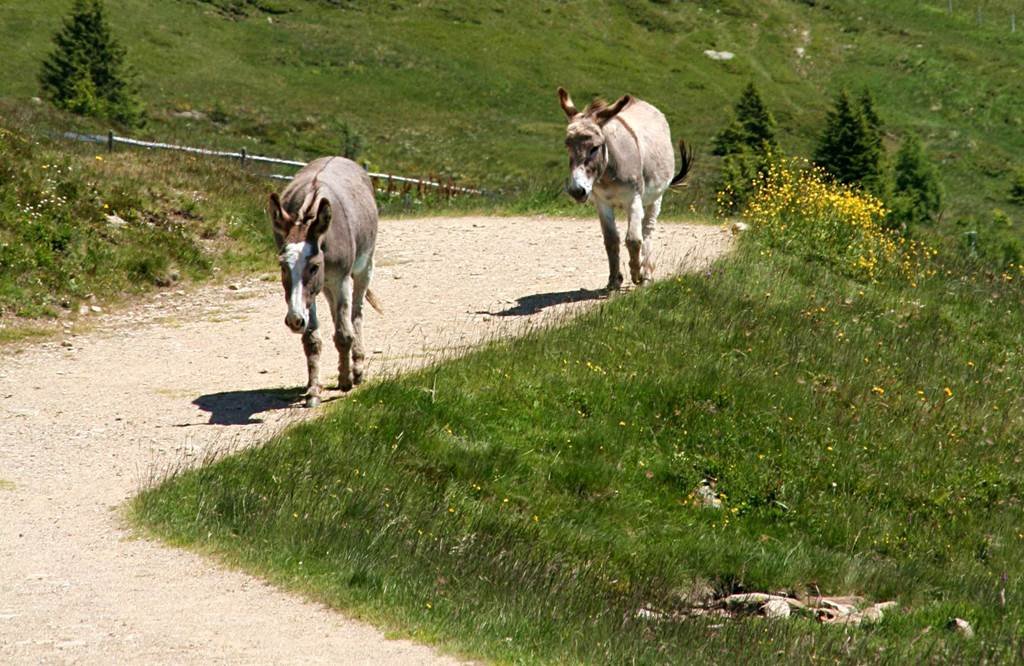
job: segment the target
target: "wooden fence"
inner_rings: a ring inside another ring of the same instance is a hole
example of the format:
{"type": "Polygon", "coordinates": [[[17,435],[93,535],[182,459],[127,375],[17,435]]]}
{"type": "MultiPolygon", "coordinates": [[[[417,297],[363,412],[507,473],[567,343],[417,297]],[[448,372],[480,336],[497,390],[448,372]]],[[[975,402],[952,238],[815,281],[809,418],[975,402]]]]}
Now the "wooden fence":
{"type": "MultiPolygon", "coordinates": [[[[149,149],[170,150],[208,157],[219,157],[237,160],[243,168],[247,163],[260,163],[301,168],[307,164],[303,161],[249,154],[244,147],[238,152],[224,151],[159,142],[144,141],[115,135],[112,131],[105,135],[65,132],[61,137],[68,140],[106,145],[108,151],[112,152],[117,144],[149,149]]],[[[378,188],[390,193],[396,192],[405,193],[415,189],[422,194],[429,190],[434,190],[446,198],[463,194],[478,195],[484,194],[481,190],[457,186],[452,179],[423,179],[368,171],[369,177],[374,181],[378,188]]],[[[291,180],[293,176],[281,174],[267,174],[271,178],[281,180],[291,180]]]]}

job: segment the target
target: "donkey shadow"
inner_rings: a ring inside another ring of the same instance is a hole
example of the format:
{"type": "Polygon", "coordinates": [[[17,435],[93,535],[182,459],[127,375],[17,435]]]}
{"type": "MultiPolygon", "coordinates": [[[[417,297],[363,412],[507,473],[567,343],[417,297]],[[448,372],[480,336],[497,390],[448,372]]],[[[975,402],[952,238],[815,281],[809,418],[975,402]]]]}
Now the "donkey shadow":
{"type": "Polygon", "coordinates": [[[489,314],[493,316],[510,317],[534,315],[549,307],[586,301],[607,298],[608,294],[605,290],[585,289],[579,289],[571,291],[551,292],[534,294],[517,298],[517,304],[499,312],[480,312],[476,314],[489,314]]]}
{"type": "Polygon", "coordinates": [[[192,402],[202,410],[210,413],[209,425],[246,425],[263,423],[263,419],[254,419],[253,416],[266,411],[291,408],[304,394],[305,389],[300,387],[293,388],[261,389],[230,391],[201,395],[192,402]]]}

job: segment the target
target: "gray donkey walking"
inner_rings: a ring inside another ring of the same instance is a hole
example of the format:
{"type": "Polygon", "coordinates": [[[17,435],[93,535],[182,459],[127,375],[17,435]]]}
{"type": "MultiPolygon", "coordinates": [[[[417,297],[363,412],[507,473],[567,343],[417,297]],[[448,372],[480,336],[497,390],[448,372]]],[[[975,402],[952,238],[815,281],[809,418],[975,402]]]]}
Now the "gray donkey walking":
{"type": "Polygon", "coordinates": [[[369,288],[373,270],[373,258],[378,222],[378,215],[372,183],[362,167],[344,157],[323,157],[311,162],[301,169],[280,196],[273,192],[269,199],[269,211],[278,248],[282,283],[288,308],[285,323],[294,333],[301,333],[308,369],[306,405],[313,408],[320,403],[319,360],[322,344],[318,331],[317,296],[321,290],[325,292],[335,327],[334,341],[339,353],[339,389],[346,391],[362,381],[365,355],[362,337],[363,297],[377,310],[382,311],[369,288]]]}
{"type": "Polygon", "coordinates": [[[568,119],[566,139],[571,175],[566,190],[579,204],[593,198],[600,219],[609,266],[608,290],[617,290],[623,282],[619,256],[620,237],[616,227],[614,209],[619,206],[629,214],[625,243],[629,254],[629,264],[632,281],[637,284],[650,280],[654,272],[653,239],[664,193],[670,188],[683,183],[692,165],[692,155],[680,140],[681,167],[674,177],[674,151],[668,124],[663,114],[651,104],[627,94],[610,105],[597,99],[581,112],[575,107],[566,89],[558,88],[561,106],[568,119]]]}

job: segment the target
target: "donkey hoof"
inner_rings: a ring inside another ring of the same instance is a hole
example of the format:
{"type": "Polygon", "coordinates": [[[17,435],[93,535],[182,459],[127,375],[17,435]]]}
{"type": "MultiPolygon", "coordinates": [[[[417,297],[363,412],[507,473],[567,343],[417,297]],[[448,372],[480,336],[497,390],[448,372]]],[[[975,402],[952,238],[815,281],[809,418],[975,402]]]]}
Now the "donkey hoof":
{"type": "Polygon", "coordinates": [[[318,396],[308,396],[305,401],[306,408],[315,408],[321,404],[321,398],[318,396]]]}
{"type": "Polygon", "coordinates": [[[353,384],[358,385],[362,383],[364,378],[364,373],[360,371],[361,372],[353,372],[353,384]]]}
{"type": "Polygon", "coordinates": [[[610,279],[606,286],[606,291],[616,291],[620,289],[623,282],[623,277],[621,273],[615,277],[610,279]]]}
{"type": "Polygon", "coordinates": [[[350,380],[343,382],[339,381],[338,390],[345,392],[351,391],[353,387],[353,382],[350,380]]]}

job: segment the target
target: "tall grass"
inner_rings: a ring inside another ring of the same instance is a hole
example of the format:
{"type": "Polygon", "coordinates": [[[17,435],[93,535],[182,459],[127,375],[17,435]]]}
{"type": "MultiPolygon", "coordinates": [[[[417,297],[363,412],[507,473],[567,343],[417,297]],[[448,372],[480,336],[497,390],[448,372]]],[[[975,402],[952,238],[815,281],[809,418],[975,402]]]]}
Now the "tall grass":
{"type": "Polygon", "coordinates": [[[902,279],[857,277],[831,263],[774,247],[756,232],[730,257],[701,275],[688,275],[615,299],[561,327],[538,331],[414,373],[367,386],[314,421],[295,427],[262,446],[171,478],[135,499],[132,512],[142,526],[176,543],[208,551],[337,607],[455,651],[502,661],[603,663],[892,661],[1010,661],[1021,647],[1023,477],[1017,444],[1024,432],[1020,388],[1024,293],[1013,276],[947,275],[945,266],[913,285],[902,279]],[[757,619],[658,621],[637,615],[637,609],[680,610],[713,596],[741,590],[847,593],[900,602],[900,611],[876,625],[843,629],[799,619],[775,623],[757,619]],[[968,642],[944,628],[953,616],[969,619],[978,635],[968,642]],[[702,508],[693,491],[712,483],[724,506],[719,510],[702,508]]]}

